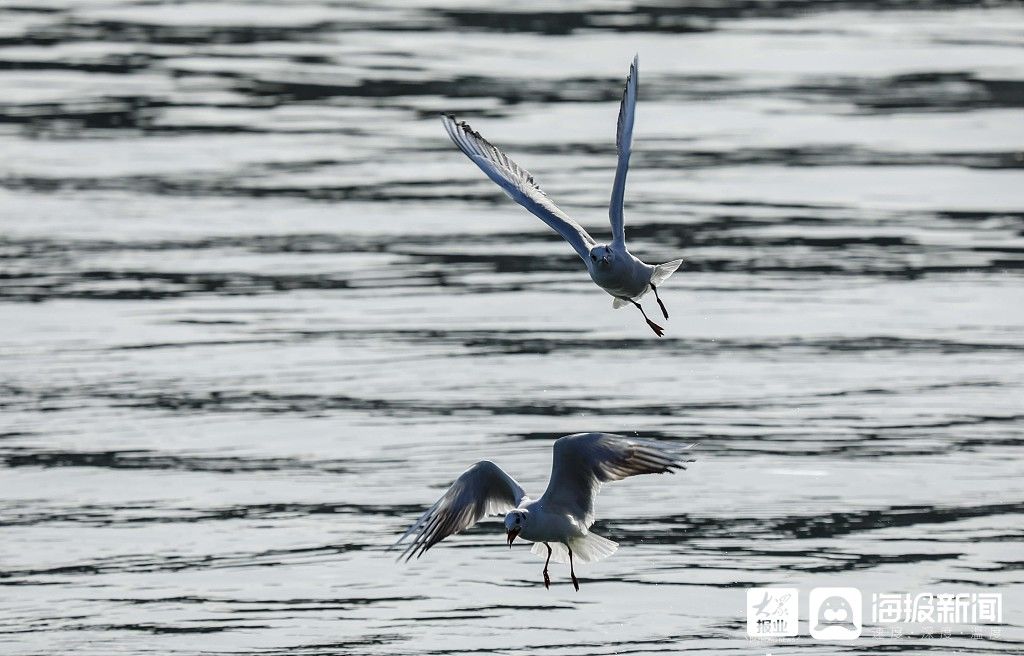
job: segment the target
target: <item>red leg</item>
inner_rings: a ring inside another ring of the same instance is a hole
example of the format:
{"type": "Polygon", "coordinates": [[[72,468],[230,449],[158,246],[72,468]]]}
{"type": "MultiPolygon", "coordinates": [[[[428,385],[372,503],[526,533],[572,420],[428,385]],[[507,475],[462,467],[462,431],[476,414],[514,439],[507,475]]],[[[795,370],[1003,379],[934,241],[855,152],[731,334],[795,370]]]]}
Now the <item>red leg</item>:
{"type": "Polygon", "coordinates": [[[655,323],[648,318],[645,312],[640,304],[636,301],[632,299],[628,299],[640,310],[645,320],[655,333],[659,337],[663,336],[664,330],[661,326],[655,323]]]}
{"type": "Polygon", "coordinates": [[[568,550],[570,563],[570,570],[572,582],[576,591],[579,592],[579,583],[577,578],[574,572],[573,563],[573,556],[571,548],[567,543],[566,545],[568,550]]]}
{"type": "Polygon", "coordinates": [[[665,319],[667,320],[669,317],[666,307],[660,298],[658,294],[656,286],[653,283],[650,285],[652,289],[665,319]]]}
{"type": "Polygon", "coordinates": [[[552,553],[552,549],[549,544],[545,542],[545,546],[547,547],[548,553],[544,568],[543,573],[545,588],[549,589],[550,584],[550,580],[548,570],[548,566],[552,553]]]}

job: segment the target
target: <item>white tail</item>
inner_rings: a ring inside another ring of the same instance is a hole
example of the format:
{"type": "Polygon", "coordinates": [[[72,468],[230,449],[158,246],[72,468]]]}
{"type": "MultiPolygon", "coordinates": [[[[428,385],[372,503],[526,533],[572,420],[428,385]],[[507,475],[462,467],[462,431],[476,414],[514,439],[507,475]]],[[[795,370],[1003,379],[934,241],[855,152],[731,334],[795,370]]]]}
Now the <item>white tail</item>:
{"type": "MultiPolygon", "coordinates": [[[[651,277],[650,284],[656,286],[660,285],[670,277],[683,263],[682,258],[661,264],[655,266],[651,277]]],[[[617,297],[613,299],[612,308],[617,309],[632,304],[629,299],[617,297]]],[[[637,301],[645,295],[649,291],[649,287],[645,287],[641,293],[631,300],[637,301]]]]}
{"type": "Polygon", "coordinates": [[[681,265],[683,261],[682,258],[661,264],[655,266],[655,270],[651,278],[651,284],[656,286],[661,284],[669,278],[681,265]]]}
{"type": "MultiPolygon", "coordinates": [[[[615,553],[618,546],[616,542],[607,539],[593,533],[589,533],[585,536],[580,538],[574,538],[569,541],[573,552],[574,561],[586,563],[595,562],[608,557],[615,553]]],[[[564,564],[569,562],[568,551],[563,543],[550,542],[552,552],[551,561],[564,564]]],[[[547,557],[547,548],[542,542],[534,543],[531,552],[545,558],[547,557]]]]}
{"type": "Polygon", "coordinates": [[[608,557],[615,553],[618,547],[618,543],[593,533],[589,533],[584,537],[571,540],[570,544],[573,550],[574,557],[578,557],[580,561],[589,563],[598,561],[608,557]]]}

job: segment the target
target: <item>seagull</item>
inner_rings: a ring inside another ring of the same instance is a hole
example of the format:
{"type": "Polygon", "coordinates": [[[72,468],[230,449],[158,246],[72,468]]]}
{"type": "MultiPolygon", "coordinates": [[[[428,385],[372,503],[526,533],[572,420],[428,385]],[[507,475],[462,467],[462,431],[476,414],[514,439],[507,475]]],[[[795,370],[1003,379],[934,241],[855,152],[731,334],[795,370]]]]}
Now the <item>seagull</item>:
{"type": "Polygon", "coordinates": [[[650,320],[639,301],[648,291],[653,291],[664,318],[668,320],[669,314],[658,294],[658,286],[667,280],[682,264],[682,258],[654,266],[645,263],[631,254],[626,247],[623,210],[625,184],[630,158],[638,88],[638,58],[634,57],[620,105],[616,138],[618,158],[609,211],[613,239],[607,244],[598,244],[587,231],[554,204],[535,182],[533,176],[464,122],[449,114],[443,115],[443,124],[451,139],[488,177],[502,188],[508,196],[539,218],[563,237],[583,260],[593,281],[613,297],[613,309],[631,304],[639,309],[650,328],[661,338],[665,328],[650,320]]]}
{"type": "Polygon", "coordinates": [[[573,586],[578,592],[579,584],[572,565],[574,556],[583,562],[595,562],[611,555],[617,550],[618,544],[589,531],[595,520],[594,500],[602,484],[641,474],[672,473],[685,467],[682,451],[694,445],[674,447],[650,440],[605,433],[580,433],[561,437],[554,442],[552,467],[548,487],[539,499],[531,500],[520,485],[497,465],[487,460],[479,461],[461,474],[441,497],[394,543],[393,548],[415,535],[397,559],[407,562],[414,557],[418,558],[446,537],[467,530],[485,516],[505,513],[504,521],[509,549],[517,537],[534,543],[532,553],[546,556],[543,574],[545,588],[550,586],[548,567],[554,553],[556,562],[568,562],[573,586]]]}

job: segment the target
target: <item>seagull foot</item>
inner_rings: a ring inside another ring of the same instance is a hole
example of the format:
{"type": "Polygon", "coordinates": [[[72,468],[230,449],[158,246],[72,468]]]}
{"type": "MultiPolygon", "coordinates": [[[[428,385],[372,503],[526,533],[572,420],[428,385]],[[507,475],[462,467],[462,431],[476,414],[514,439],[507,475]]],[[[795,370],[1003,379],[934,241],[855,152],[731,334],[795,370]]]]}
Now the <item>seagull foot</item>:
{"type": "Polygon", "coordinates": [[[649,319],[646,319],[648,325],[650,326],[657,336],[662,337],[664,333],[664,328],[649,319]]]}
{"type": "Polygon", "coordinates": [[[548,589],[550,588],[550,580],[549,575],[547,570],[546,568],[543,572],[544,582],[545,588],[548,589]]]}
{"type": "Polygon", "coordinates": [[[573,573],[572,576],[572,582],[574,587],[577,592],[579,591],[579,584],[577,579],[575,575],[573,573]]]}

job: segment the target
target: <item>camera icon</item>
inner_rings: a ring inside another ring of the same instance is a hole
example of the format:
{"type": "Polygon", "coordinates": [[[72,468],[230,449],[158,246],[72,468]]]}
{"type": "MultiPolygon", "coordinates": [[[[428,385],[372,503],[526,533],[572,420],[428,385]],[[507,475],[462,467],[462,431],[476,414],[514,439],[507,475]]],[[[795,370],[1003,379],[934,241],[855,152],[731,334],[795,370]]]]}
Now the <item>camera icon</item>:
{"type": "Polygon", "coordinates": [[[815,588],[810,592],[808,621],[811,637],[820,640],[833,640],[837,641],[854,640],[862,634],[863,619],[862,596],[858,588],[815,588]]]}

